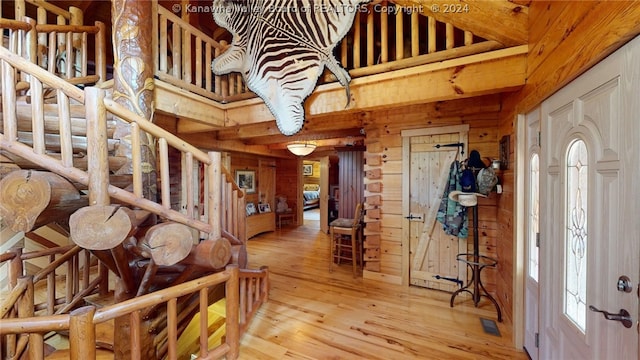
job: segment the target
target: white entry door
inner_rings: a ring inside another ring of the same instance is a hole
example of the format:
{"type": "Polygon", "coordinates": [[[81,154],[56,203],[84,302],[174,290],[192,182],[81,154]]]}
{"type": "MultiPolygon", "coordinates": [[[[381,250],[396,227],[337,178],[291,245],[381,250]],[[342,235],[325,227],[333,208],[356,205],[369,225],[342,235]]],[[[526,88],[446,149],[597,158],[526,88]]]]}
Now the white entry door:
{"type": "Polygon", "coordinates": [[[638,359],[638,289],[640,269],[640,229],[638,217],[640,212],[640,119],[640,38],[636,38],[541,104],[542,131],[541,154],[541,202],[540,359],[638,359]]]}

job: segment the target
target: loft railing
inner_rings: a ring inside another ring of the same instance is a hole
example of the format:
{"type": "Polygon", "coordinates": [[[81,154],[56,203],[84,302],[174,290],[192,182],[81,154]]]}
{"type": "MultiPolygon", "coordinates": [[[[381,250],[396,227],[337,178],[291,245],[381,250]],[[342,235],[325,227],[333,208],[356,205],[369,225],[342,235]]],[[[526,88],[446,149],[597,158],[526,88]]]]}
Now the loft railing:
{"type": "MultiPolygon", "coordinates": [[[[432,17],[422,15],[413,7],[403,7],[390,1],[377,0],[353,10],[357,12],[352,28],[335,51],[342,64],[349,72],[352,78],[382,73],[468,55],[494,50],[503,47],[498,43],[480,38],[467,31],[456,28],[450,24],[437,21],[432,17]]],[[[224,40],[217,41],[163,7],[156,4],[154,20],[155,42],[153,49],[157,49],[156,60],[156,76],[163,81],[220,102],[229,102],[255,96],[252,92],[246,88],[239,73],[234,73],[223,76],[214,76],[210,70],[211,61],[218,55],[225,51],[228,46],[224,40]]],[[[334,81],[333,75],[327,72],[322,81],[334,81]]]]}
{"type": "Polygon", "coordinates": [[[405,7],[386,0],[378,0],[359,7],[352,27],[338,49],[338,56],[343,66],[348,69],[352,77],[365,76],[444,60],[494,50],[501,47],[499,43],[480,38],[468,31],[456,28],[452,24],[440,22],[431,17],[420,14],[420,6],[405,7]]]}
{"type": "MultiPolygon", "coordinates": [[[[7,38],[3,40],[3,46],[13,52],[73,84],[79,85],[98,84],[106,79],[106,62],[105,57],[106,45],[104,23],[96,22],[94,26],[36,24],[33,19],[23,17],[24,21],[0,19],[0,30],[6,29],[8,33],[7,38]],[[89,36],[93,37],[91,42],[95,47],[94,61],[90,74],[89,67],[89,36]],[[58,41],[59,37],[64,37],[65,41],[58,41]],[[80,37],[78,41],[73,40],[76,36],[80,37]]],[[[24,89],[28,88],[28,77],[22,74],[18,74],[20,80],[24,82],[24,89]]]]}
{"type": "Polygon", "coordinates": [[[17,53],[51,72],[76,84],[85,84],[98,83],[106,80],[106,50],[105,27],[103,23],[97,22],[92,26],[84,25],[83,20],[84,15],[81,9],[72,6],[67,10],[42,0],[15,0],[14,5],[14,18],[19,21],[24,19],[32,26],[26,37],[26,43],[19,47],[17,53]],[[95,55],[92,63],[88,56],[89,42],[95,45],[95,55]],[[30,14],[36,19],[27,19],[26,14],[30,14]]]}
{"type": "MultiPolygon", "coordinates": [[[[480,38],[471,33],[419,13],[419,7],[403,7],[387,0],[376,0],[358,8],[352,28],[336,49],[336,55],[353,78],[372,75],[502,48],[502,44],[480,38]]],[[[245,85],[240,74],[236,73],[220,76],[211,73],[211,62],[229,46],[224,40],[218,41],[154,1],[153,8],[153,42],[155,69],[155,76],[165,82],[218,102],[228,102],[250,98],[255,96],[245,85]]],[[[47,69],[51,70],[50,59],[56,59],[55,63],[61,63],[61,59],[68,54],[73,58],[65,62],[61,73],[66,76],[74,72],[83,73],[82,59],[86,58],[82,51],[83,35],[76,33],[72,35],[58,33],[54,36],[42,33],[37,36],[36,58],[42,66],[47,61],[47,69]]],[[[28,6],[38,6],[38,24],[44,24],[49,18],[55,18],[58,25],[82,26],[82,12],[72,6],[68,11],[41,0],[21,0],[16,2],[16,14],[21,17],[25,12],[19,9],[28,6]]],[[[334,81],[333,75],[327,72],[322,81],[334,81]]],[[[96,51],[96,67],[101,67],[102,61],[96,51]]]]}
{"type": "Polygon", "coordinates": [[[240,74],[235,73],[221,76],[214,75],[211,70],[211,61],[226,49],[225,42],[220,43],[163,7],[154,2],[154,32],[153,41],[156,42],[152,48],[157,50],[154,55],[156,67],[155,74],[159,79],[192,92],[220,102],[240,99],[255,96],[245,87],[240,74]]]}

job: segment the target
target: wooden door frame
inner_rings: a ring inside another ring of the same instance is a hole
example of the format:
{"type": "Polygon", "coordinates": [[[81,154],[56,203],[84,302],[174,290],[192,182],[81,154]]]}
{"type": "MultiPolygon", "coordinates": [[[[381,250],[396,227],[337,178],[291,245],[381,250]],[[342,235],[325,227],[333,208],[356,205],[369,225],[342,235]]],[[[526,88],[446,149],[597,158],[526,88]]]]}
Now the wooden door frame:
{"type": "MultiPolygon", "coordinates": [[[[410,174],[411,165],[410,138],[416,136],[425,136],[437,134],[455,133],[456,132],[461,133],[461,137],[465,153],[469,153],[468,146],[468,140],[469,124],[458,125],[413,129],[401,131],[402,143],[402,168],[403,174],[410,174]]],[[[401,284],[409,287],[410,279],[410,251],[409,230],[410,226],[408,218],[410,210],[409,194],[410,176],[402,176],[402,230],[401,245],[402,249],[401,272],[401,284]]]]}
{"type": "MultiPolygon", "coordinates": [[[[525,259],[525,229],[524,229],[526,209],[524,200],[519,200],[518,196],[513,197],[515,213],[513,228],[513,237],[515,240],[513,258],[513,269],[514,273],[513,282],[513,327],[513,345],[518,349],[523,349],[524,345],[525,327],[525,276],[526,276],[524,263],[525,259]]],[[[528,156],[527,149],[527,145],[525,141],[516,141],[515,148],[516,167],[515,174],[515,185],[514,194],[517,194],[525,190],[525,177],[528,173],[525,167],[525,157],[528,156]]],[[[518,114],[517,117],[516,129],[517,133],[516,139],[525,139],[527,132],[527,123],[525,114],[518,114]]]]}
{"type": "Polygon", "coordinates": [[[329,173],[330,161],[329,156],[324,156],[320,158],[320,208],[320,228],[322,232],[327,233],[329,232],[328,219],[328,204],[330,188],[329,183],[329,173]]]}

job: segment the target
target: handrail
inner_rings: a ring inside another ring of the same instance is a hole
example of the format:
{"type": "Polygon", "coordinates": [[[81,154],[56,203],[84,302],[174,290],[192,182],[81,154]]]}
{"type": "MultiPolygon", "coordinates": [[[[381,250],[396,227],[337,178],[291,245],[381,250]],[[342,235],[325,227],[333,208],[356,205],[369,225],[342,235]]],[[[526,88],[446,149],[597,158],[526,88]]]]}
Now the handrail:
{"type": "Polygon", "coordinates": [[[17,20],[8,19],[0,18],[0,28],[7,29],[28,31],[32,29],[32,27],[30,24],[23,21],[17,20]]]}
{"type": "Polygon", "coordinates": [[[35,77],[41,82],[51,88],[57,90],[61,90],[66,95],[84,105],[85,100],[84,92],[80,89],[64,80],[54,76],[48,71],[37,66],[26,60],[18,55],[13,53],[0,45],[0,57],[9,64],[17,69],[17,70],[26,72],[35,77]]]}
{"type": "MultiPolygon", "coordinates": [[[[5,253],[2,258],[8,261],[18,261],[23,262],[40,258],[48,257],[49,263],[32,276],[30,281],[35,285],[42,280],[46,280],[46,285],[48,297],[44,306],[48,309],[48,314],[53,314],[56,300],[56,282],[55,275],[57,270],[67,264],[67,284],[70,288],[71,292],[67,291],[66,303],[75,303],[81,298],[96,290],[102,281],[101,276],[98,274],[91,282],[89,278],[91,271],[91,254],[86,250],[81,248],[76,245],[70,245],[61,247],[25,253],[18,255],[14,253],[5,253]],[[80,273],[78,257],[80,252],[85,252],[85,265],[83,268],[83,283],[86,285],[81,288],[79,275],[80,273]],[[80,290],[74,294],[73,289],[80,290]]],[[[4,317],[9,309],[14,306],[26,289],[26,285],[14,287],[10,294],[2,305],[0,313],[0,318],[4,317]]],[[[35,308],[40,307],[40,304],[31,304],[35,308]]],[[[15,277],[22,274],[10,274],[15,277]]],[[[0,263],[5,263],[3,259],[0,263]]]]}
{"type": "Polygon", "coordinates": [[[104,104],[108,111],[120,117],[124,120],[130,123],[135,123],[139,125],[140,129],[158,138],[163,138],[167,140],[168,145],[173,147],[193,154],[195,159],[207,165],[211,165],[211,160],[208,154],[193,146],[166,130],[157,126],[150,121],[110,99],[104,99],[104,104]]]}
{"type": "Polygon", "coordinates": [[[19,0],[15,3],[25,3],[31,4],[44,10],[48,12],[61,17],[67,20],[70,20],[72,16],[72,12],[61,8],[54,5],[43,0],[19,0]]]}
{"type": "MultiPolygon", "coordinates": [[[[140,345],[136,336],[141,326],[140,311],[165,303],[167,307],[168,345],[169,355],[175,354],[179,333],[178,328],[176,302],[178,298],[192,294],[199,294],[200,330],[200,348],[199,357],[205,359],[211,359],[225,356],[231,360],[239,356],[239,340],[258,307],[268,299],[268,270],[265,266],[259,270],[239,270],[236,266],[230,265],[224,271],[112,305],[96,310],[92,307],[86,307],[75,310],[70,314],[20,318],[21,319],[0,319],[0,336],[11,334],[21,334],[44,333],[51,331],[69,331],[72,338],[81,331],[85,336],[77,337],[75,347],[71,352],[71,359],[84,359],[95,347],[95,325],[128,315],[131,320],[131,349],[133,358],[140,358],[140,345]],[[208,289],[225,282],[226,306],[225,342],[220,346],[210,349],[207,344],[209,335],[208,326],[208,289]],[[250,304],[250,312],[239,307],[240,303],[250,304]],[[238,316],[244,316],[245,322],[241,321],[238,316]],[[78,321],[83,318],[87,321],[78,321]],[[240,282],[244,284],[241,289],[240,282]]],[[[38,357],[43,354],[33,354],[38,357]]]]}

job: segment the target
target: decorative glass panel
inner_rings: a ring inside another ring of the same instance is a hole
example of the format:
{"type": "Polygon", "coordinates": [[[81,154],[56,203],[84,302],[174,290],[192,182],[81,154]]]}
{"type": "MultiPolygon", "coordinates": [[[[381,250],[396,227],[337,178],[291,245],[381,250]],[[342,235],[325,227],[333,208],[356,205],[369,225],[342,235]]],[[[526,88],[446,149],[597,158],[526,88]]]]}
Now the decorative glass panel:
{"type": "Polygon", "coordinates": [[[539,274],[539,249],[537,245],[537,238],[539,231],[539,155],[534,153],[530,161],[529,179],[530,185],[530,193],[528,214],[529,218],[529,227],[528,231],[529,243],[529,260],[528,275],[537,282],[539,274]]]}
{"type": "Polygon", "coordinates": [[[586,325],[586,305],[587,263],[587,232],[588,204],[587,200],[588,190],[588,155],[585,143],[581,140],[577,140],[570,145],[567,157],[566,186],[566,207],[565,222],[566,226],[565,241],[565,285],[564,312],[584,333],[586,325]]]}

